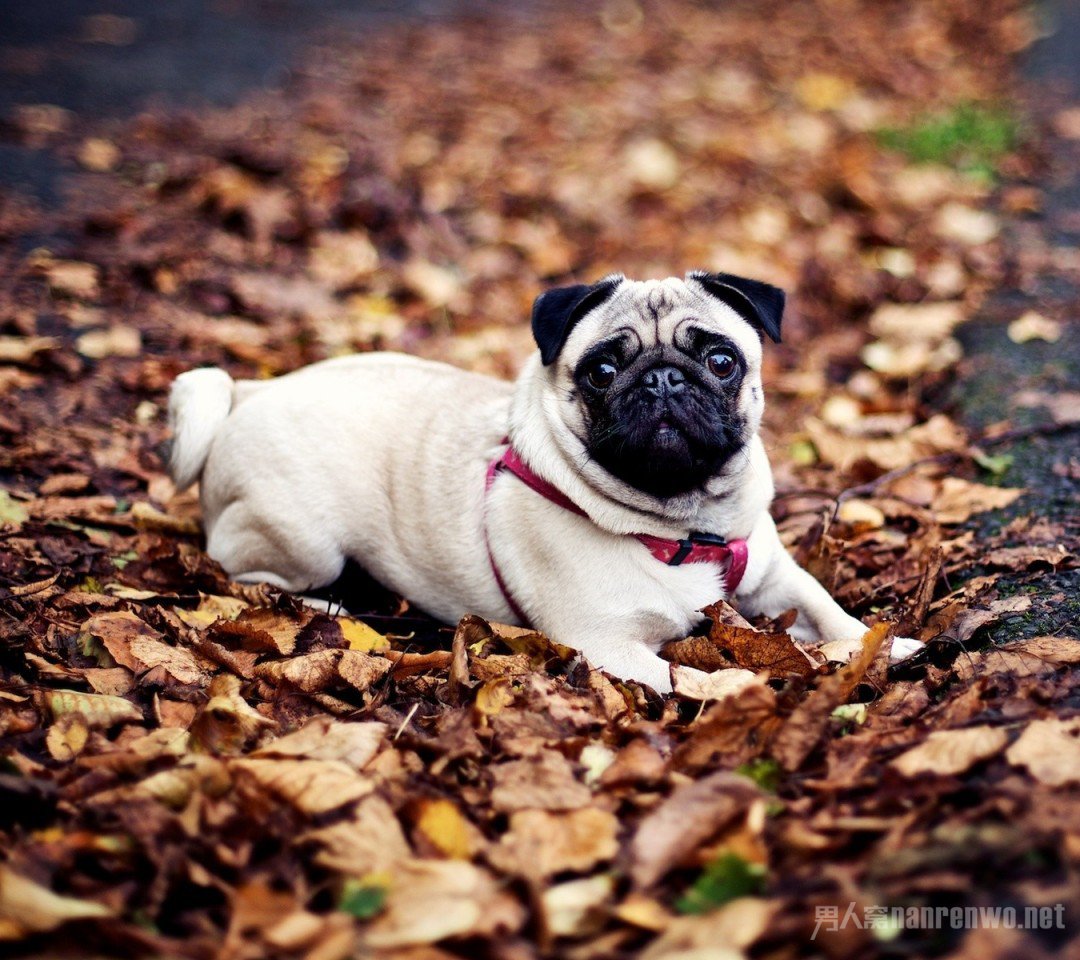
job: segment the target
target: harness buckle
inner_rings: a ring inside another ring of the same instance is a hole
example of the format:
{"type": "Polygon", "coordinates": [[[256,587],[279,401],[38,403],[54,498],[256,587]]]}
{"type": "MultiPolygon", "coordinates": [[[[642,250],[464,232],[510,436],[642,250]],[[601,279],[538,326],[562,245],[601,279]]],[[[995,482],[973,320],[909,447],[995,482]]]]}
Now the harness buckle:
{"type": "Polygon", "coordinates": [[[695,547],[704,547],[719,548],[727,546],[727,541],[721,536],[706,533],[692,532],[688,538],[678,540],[678,549],[668,562],[669,566],[679,566],[690,556],[695,547]]]}

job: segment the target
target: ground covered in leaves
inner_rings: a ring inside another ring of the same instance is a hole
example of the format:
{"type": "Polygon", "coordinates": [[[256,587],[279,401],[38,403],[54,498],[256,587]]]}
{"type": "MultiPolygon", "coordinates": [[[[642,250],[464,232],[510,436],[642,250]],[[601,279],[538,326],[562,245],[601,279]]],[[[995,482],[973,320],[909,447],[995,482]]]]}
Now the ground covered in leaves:
{"type": "MultiPolygon", "coordinates": [[[[965,358],[955,331],[1004,286],[1029,287],[1049,270],[1078,279],[1080,263],[1059,246],[1010,251],[1002,227],[1041,213],[1042,131],[1014,99],[1015,60],[1036,36],[1031,15],[1014,0],[858,3],[806,0],[723,6],[610,0],[601,6],[400,27],[312,50],[286,87],[228,109],[92,123],[48,104],[26,105],[6,119],[5,136],[77,161],[83,170],[60,209],[46,213],[13,193],[0,197],[0,953],[50,955],[226,957],[532,958],[955,955],[971,957],[1064,955],[1080,911],[1080,647],[1075,618],[1077,458],[1053,462],[1057,501],[1034,511],[1030,490],[1009,485],[1009,441],[1071,430],[1079,399],[1052,363],[974,436],[946,405],[965,358]],[[604,275],[657,276],[703,267],[767,278],[794,292],[783,346],[767,352],[768,436],[780,491],[774,512],[793,551],[871,629],[853,663],[841,668],[794,646],[780,623],[748,625],[723,603],[709,609],[710,630],[669,647],[672,660],[714,672],[706,685],[679,676],[671,699],[598,673],[546,637],[473,619],[445,626],[369,586],[346,618],[265,589],[233,585],[201,550],[196,497],[173,491],[159,457],[170,378],[200,363],[265,377],[347,350],[400,349],[510,376],[530,349],[528,304],[546,284],[604,275]],[[1011,908],[1039,930],[907,921],[896,910],[923,907],[1011,908]],[[1061,612],[1043,634],[987,647],[988,631],[1036,605],[1061,612]],[[915,662],[888,670],[881,649],[891,629],[931,642],[915,662]]],[[[1066,337],[1077,316],[1060,304],[1001,318],[1016,350],[1066,337]]],[[[1057,135],[1080,140],[1080,114],[1055,114],[1057,135]]]]}

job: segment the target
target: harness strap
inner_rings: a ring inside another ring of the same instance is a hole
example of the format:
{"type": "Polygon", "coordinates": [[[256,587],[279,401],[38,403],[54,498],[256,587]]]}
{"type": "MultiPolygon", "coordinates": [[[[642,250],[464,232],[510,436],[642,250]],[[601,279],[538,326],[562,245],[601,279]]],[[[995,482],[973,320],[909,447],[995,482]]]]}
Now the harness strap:
{"type": "MultiPolygon", "coordinates": [[[[687,538],[675,540],[644,534],[633,535],[657,559],[669,566],[677,566],[687,563],[713,563],[724,566],[724,585],[729,597],[733,595],[745,572],[748,560],[748,547],[745,539],[726,540],[720,536],[692,532],[687,538]]],[[[491,548],[486,519],[487,496],[499,472],[508,471],[541,496],[572,513],[587,518],[588,514],[556,487],[533,472],[511,446],[488,465],[485,481],[484,534],[491,569],[505,600],[517,619],[523,623],[529,623],[510,592],[495,561],[491,548]]]]}

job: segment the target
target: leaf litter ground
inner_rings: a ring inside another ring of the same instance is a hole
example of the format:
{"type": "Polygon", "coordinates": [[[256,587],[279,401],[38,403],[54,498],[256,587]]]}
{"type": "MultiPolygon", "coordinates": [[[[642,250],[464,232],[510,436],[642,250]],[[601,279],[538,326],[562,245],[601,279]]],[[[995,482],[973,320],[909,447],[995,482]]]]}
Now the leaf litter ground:
{"type": "MultiPolygon", "coordinates": [[[[988,631],[1048,602],[1076,568],[1076,517],[1025,511],[1025,489],[1001,486],[1013,434],[1070,430],[1078,395],[1043,386],[1012,398],[1014,415],[972,436],[940,402],[966,362],[954,333],[1002,285],[1079,265],[1060,255],[1009,257],[1002,219],[1039,210],[1043,156],[1012,122],[1015,57],[1036,35],[1019,3],[753,4],[712,10],[682,1],[648,6],[614,0],[597,8],[382,28],[359,45],[313,49],[284,90],[219,110],[90,123],[48,104],[17,110],[7,135],[79,162],[83,171],[60,210],[46,214],[14,194],[0,196],[0,433],[0,948],[14,955],[442,958],[959,955],[972,957],[1065,955],[1080,904],[1080,733],[1076,628],[988,647],[988,631]],[[162,472],[163,404],[171,377],[203,362],[262,377],[349,350],[400,349],[510,376],[528,351],[527,306],[544,284],[619,270],[638,277],[703,266],[767,277],[795,292],[783,347],[769,352],[767,437],[778,475],[777,521],[797,557],[872,628],[844,667],[789,640],[790,618],[750,625],[723,603],[708,609],[708,630],[669,646],[678,694],[668,699],[594,671],[546,637],[473,618],[443,626],[369,584],[353,585],[349,617],[228,580],[201,548],[196,497],[175,492],[162,472]],[[900,929],[892,907],[1046,907],[1046,929],[900,929]],[[915,662],[889,670],[881,651],[894,630],[930,641],[915,662]],[[26,236],[57,238],[30,250],[26,236]]],[[[1073,317],[1055,312],[1016,319],[1015,343],[1058,338],[1073,317]]],[[[1080,478],[1075,458],[1054,466],[1057,477],[1080,478]]]]}

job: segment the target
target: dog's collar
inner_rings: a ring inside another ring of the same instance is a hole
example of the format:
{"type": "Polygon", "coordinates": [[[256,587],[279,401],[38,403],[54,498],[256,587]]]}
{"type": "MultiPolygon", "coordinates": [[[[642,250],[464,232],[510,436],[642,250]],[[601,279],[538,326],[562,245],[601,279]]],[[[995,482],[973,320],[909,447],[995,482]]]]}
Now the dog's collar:
{"type": "MultiPolygon", "coordinates": [[[[724,584],[728,597],[733,595],[745,572],[748,559],[747,542],[743,539],[727,540],[716,535],[692,532],[686,539],[668,539],[645,534],[632,534],[654,557],[670,567],[690,563],[714,563],[725,567],[724,584]]],[[[587,513],[556,487],[533,472],[512,447],[508,447],[504,453],[490,462],[486,474],[485,493],[489,492],[499,472],[510,472],[535,492],[569,512],[588,519],[587,513]]],[[[514,614],[523,623],[529,622],[514,600],[501,575],[488,542],[488,553],[493,573],[503,595],[514,614]]],[[[485,540],[487,537],[487,527],[485,522],[485,540]]]]}

